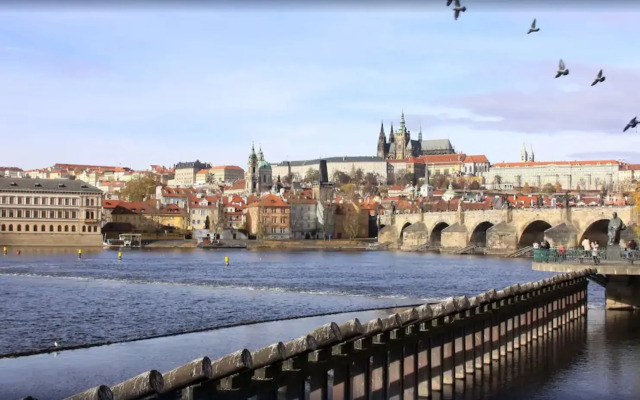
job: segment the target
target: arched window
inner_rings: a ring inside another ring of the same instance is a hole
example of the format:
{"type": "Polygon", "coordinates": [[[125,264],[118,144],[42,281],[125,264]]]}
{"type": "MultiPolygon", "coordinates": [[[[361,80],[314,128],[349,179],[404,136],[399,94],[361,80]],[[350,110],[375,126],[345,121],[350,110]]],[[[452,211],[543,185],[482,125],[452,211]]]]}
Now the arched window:
{"type": "Polygon", "coordinates": [[[76,232],[76,227],[74,224],[72,227],[71,225],[71,230],[72,232],[76,232]]]}
{"type": "Polygon", "coordinates": [[[86,232],[86,226],[83,225],[82,228],[82,232],[86,232]]]}
{"type": "Polygon", "coordinates": [[[22,229],[21,224],[18,224],[16,228],[16,231],[20,232],[22,229]]]}
{"type": "Polygon", "coordinates": [[[25,231],[28,232],[30,227],[29,226],[27,223],[25,226],[25,231]]]}
{"type": "Polygon", "coordinates": [[[54,226],[52,225],[50,225],[49,230],[51,232],[55,231],[54,230],[54,226]]]}
{"type": "Polygon", "coordinates": [[[58,232],[62,232],[62,226],[60,225],[58,225],[57,230],[58,232]]]}
{"type": "Polygon", "coordinates": [[[94,226],[93,228],[93,232],[97,232],[97,226],[94,226]]]}
{"type": "Polygon", "coordinates": [[[46,231],[46,226],[45,225],[41,225],[41,231],[44,232],[46,231]]]}
{"type": "Polygon", "coordinates": [[[0,227],[0,231],[6,231],[6,225],[4,224],[3,223],[0,227]]]}
{"type": "Polygon", "coordinates": [[[38,231],[38,229],[37,225],[34,224],[33,227],[33,231],[36,232],[38,231]]]}
{"type": "Polygon", "coordinates": [[[8,231],[13,231],[13,225],[11,224],[9,224],[8,231]]]}
{"type": "Polygon", "coordinates": [[[70,226],[66,225],[64,227],[64,232],[69,232],[69,227],[70,226]]]}

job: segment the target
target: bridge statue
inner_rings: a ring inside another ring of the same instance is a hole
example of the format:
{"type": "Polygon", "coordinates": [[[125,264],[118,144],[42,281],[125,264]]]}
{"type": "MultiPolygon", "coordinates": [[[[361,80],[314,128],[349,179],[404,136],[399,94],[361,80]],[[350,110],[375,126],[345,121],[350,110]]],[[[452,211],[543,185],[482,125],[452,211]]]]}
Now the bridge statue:
{"type": "Polygon", "coordinates": [[[620,232],[626,229],[625,225],[620,218],[618,218],[617,214],[618,213],[614,212],[612,218],[609,222],[608,227],[608,245],[618,245],[620,240],[620,232]]]}

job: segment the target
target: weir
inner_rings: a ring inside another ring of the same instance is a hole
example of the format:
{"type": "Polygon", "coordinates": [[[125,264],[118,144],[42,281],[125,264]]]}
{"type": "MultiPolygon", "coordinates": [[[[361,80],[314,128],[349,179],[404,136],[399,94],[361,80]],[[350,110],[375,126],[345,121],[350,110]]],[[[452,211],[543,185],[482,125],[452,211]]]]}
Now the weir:
{"type": "Polygon", "coordinates": [[[436,304],[426,304],[362,324],[357,318],[341,324],[331,323],[322,326],[304,336],[284,343],[280,342],[252,352],[243,349],[214,361],[205,356],[163,374],[155,370],[148,371],[112,387],[101,385],[68,398],[76,400],[85,399],[246,399],[391,399],[440,397],[449,393],[460,383],[473,384],[486,367],[516,363],[519,355],[535,352],[540,345],[553,340],[556,332],[585,319],[587,308],[587,278],[595,273],[595,269],[582,269],[535,282],[513,285],[498,291],[493,289],[473,297],[455,297],[436,304]]]}

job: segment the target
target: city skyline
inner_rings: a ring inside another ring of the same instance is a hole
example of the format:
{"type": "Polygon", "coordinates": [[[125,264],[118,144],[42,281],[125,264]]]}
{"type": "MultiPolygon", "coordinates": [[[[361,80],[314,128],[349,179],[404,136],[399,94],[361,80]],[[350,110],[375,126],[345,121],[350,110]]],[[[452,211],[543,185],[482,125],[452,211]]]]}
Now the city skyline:
{"type": "Polygon", "coordinates": [[[3,164],[29,169],[61,163],[120,165],[144,170],[150,163],[167,165],[198,159],[220,165],[245,165],[252,141],[261,146],[268,162],[350,155],[374,155],[381,120],[388,136],[390,121],[397,129],[402,110],[414,140],[421,124],[424,139],[449,138],[457,150],[470,154],[486,154],[491,162],[518,161],[523,141],[533,146],[537,160],[612,159],[640,162],[640,153],[630,149],[640,143],[634,128],[623,134],[622,129],[640,110],[634,105],[640,84],[639,55],[631,51],[640,28],[634,25],[639,9],[581,12],[578,7],[555,10],[548,6],[500,9],[475,2],[456,22],[444,3],[427,7],[405,5],[362,13],[363,6],[342,9],[302,8],[287,12],[280,8],[240,11],[227,8],[136,11],[127,9],[105,13],[95,10],[31,12],[5,10],[0,16],[0,133],[4,140],[3,164]],[[570,75],[553,79],[560,57],[566,62],[570,75]],[[594,87],[589,86],[599,69],[603,69],[606,81],[594,87]],[[537,18],[540,33],[525,34],[533,18],[537,18]]]}

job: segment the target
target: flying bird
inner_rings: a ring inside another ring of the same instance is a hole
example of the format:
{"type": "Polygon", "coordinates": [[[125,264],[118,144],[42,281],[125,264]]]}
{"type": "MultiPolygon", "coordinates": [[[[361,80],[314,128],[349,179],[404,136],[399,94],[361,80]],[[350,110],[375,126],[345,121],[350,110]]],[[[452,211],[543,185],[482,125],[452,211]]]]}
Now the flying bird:
{"type": "Polygon", "coordinates": [[[454,0],[447,0],[446,6],[449,7],[453,1],[454,0]]]}
{"type": "Polygon", "coordinates": [[[460,12],[464,12],[466,11],[466,7],[464,6],[461,7],[460,2],[459,0],[454,0],[454,19],[457,20],[460,14],[460,12]]]}
{"type": "Polygon", "coordinates": [[[536,28],[536,19],[534,19],[531,25],[531,27],[527,33],[528,34],[532,33],[533,32],[537,32],[541,29],[540,28],[536,28]]]}
{"type": "Polygon", "coordinates": [[[638,122],[637,117],[634,117],[626,126],[623,130],[623,132],[627,131],[630,128],[637,128],[635,127],[639,124],[639,120],[638,122]]]}
{"type": "Polygon", "coordinates": [[[562,59],[559,62],[559,70],[558,70],[556,75],[555,78],[557,78],[563,75],[568,75],[569,73],[569,69],[566,69],[565,65],[562,59]]]}
{"type": "Polygon", "coordinates": [[[596,85],[599,82],[603,82],[605,81],[605,77],[603,75],[603,70],[601,69],[598,74],[594,81],[591,85],[592,86],[596,85]]]}

